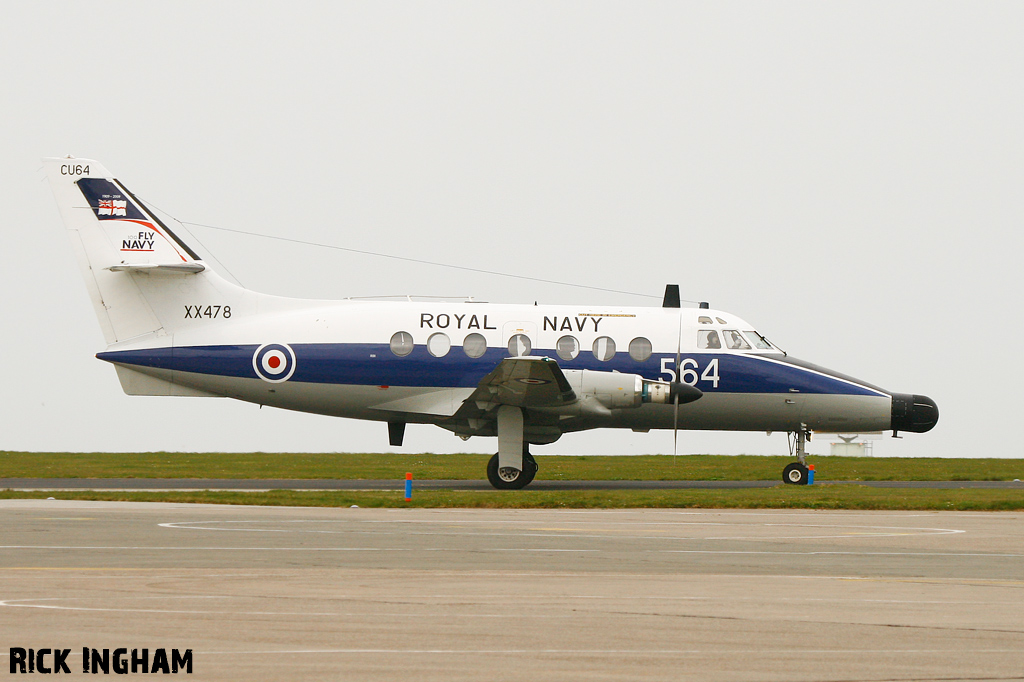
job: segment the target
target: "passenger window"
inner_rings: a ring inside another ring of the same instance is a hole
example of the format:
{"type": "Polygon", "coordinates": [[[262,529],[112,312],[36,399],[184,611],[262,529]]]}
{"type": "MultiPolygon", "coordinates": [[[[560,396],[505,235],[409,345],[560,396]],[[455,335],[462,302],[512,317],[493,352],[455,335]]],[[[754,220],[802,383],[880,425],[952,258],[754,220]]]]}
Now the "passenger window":
{"type": "Polygon", "coordinates": [[[718,333],[719,332],[713,330],[702,330],[698,332],[698,349],[718,349],[722,348],[718,333]]]}
{"type": "Polygon", "coordinates": [[[523,334],[516,334],[511,337],[508,344],[508,352],[512,357],[529,356],[532,350],[532,345],[529,338],[523,334]]]}
{"type": "Polygon", "coordinates": [[[449,352],[451,345],[449,337],[443,333],[439,332],[433,334],[428,338],[427,345],[428,352],[435,357],[443,357],[449,352]]]}
{"type": "Polygon", "coordinates": [[[572,336],[567,335],[559,338],[556,344],[556,352],[559,358],[568,361],[575,359],[578,355],[580,351],[580,346],[578,340],[572,336]]]}
{"type": "Polygon", "coordinates": [[[615,356],[616,348],[614,340],[607,336],[603,336],[596,339],[593,344],[592,349],[593,355],[600,361],[609,361],[615,356]]]}
{"type": "Polygon", "coordinates": [[[629,354],[632,359],[639,362],[645,361],[652,355],[652,345],[649,340],[643,337],[637,337],[632,340],[629,345],[629,354]]]}
{"type": "Polygon", "coordinates": [[[711,318],[706,316],[699,316],[698,320],[700,324],[712,324],[713,322],[711,318]]]}
{"type": "Polygon", "coordinates": [[[464,338],[463,346],[463,350],[466,355],[471,358],[479,358],[483,356],[487,349],[486,339],[483,335],[476,333],[471,333],[464,338]]]}
{"type": "Polygon", "coordinates": [[[390,344],[390,348],[393,354],[397,356],[402,357],[409,355],[412,351],[414,347],[412,335],[407,332],[397,332],[391,337],[390,344]]]}
{"type": "Polygon", "coordinates": [[[727,348],[735,350],[750,350],[751,347],[738,331],[732,330],[724,330],[723,334],[725,337],[727,348]]]}
{"type": "Polygon", "coordinates": [[[753,330],[744,331],[746,336],[756,348],[762,350],[771,350],[772,348],[771,344],[767,342],[767,340],[757,332],[753,330]]]}

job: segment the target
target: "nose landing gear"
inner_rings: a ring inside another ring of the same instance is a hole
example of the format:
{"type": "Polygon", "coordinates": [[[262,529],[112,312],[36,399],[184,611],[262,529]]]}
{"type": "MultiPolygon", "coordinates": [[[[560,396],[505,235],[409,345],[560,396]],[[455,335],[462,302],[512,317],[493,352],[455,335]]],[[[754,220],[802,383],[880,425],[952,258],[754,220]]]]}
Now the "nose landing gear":
{"type": "Polygon", "coordinates": [[[798,461],[787,465],[783,471],[782,478],[784,483],[796,485],[808,485],[810,477],[810,471],[806,463],[806,441],[810,440],[811,432],[801,423],[800,429],[793,434],[794,438],[789,441],[790,453],[795,455],[798,461]]]}

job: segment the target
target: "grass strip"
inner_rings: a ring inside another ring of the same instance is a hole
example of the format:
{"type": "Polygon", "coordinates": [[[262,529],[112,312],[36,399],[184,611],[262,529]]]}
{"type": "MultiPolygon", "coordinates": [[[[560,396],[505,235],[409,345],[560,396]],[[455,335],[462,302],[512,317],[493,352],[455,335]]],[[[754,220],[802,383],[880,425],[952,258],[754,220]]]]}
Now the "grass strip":
{"type": "Polygon", "coordinates": [[[135,492],[109,491],[0,491],[0,499],[39,499],[164,502],[309,507],[372,507],[540,509],[729,508],[819,509],[951,511],[1024,511],[1024,495],[1019,490],[985,489],[876,489],[853,485],[793,487],[781,485],[777,488],[725,490],[604,491],[415,491],[411,502],[405,502],[401,492],[341,491],[279,491],[257,492],[213,491],[157,491],[135,492]]]}
{"type": "MultiPolygon", "coordinates": [[[[468,454],[325,453],[47,453],[0,451],[0,478],[161,478],[300,479],[402,479],[411,471],[416,479],[478,480],[484,478],[488,455],[468,454]]],[[[793,458],[776,456],[666,455],[623,456],[539,456],[538,480],[779,480],[783,468],[793,458]]],[[[815,465],[819,480],[886,481],[890,480],[997,481],[1024,479],[1024,459],[990,459],[811,457],[807,461],[815,465]]]]}

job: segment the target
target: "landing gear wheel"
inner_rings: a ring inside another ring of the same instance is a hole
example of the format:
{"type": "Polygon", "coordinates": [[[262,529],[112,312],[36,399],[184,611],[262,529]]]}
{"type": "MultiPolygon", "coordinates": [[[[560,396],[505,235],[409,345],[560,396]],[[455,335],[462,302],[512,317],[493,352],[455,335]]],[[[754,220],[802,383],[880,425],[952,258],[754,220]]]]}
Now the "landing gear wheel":
{"type": "Polygon", "coordinates": [[[524,466],[529,476],[529,480],[528,483],[533,481],[536,474],[539,469],[539,465],[534,458],[529,452],[524,452],[524,466]]]}
{"type": "Polygon", "coordinates": [[[510,467],[498,468],[498,454],[493,455],[488,462],[487,471],[488,480],[494,488],[501,490],[515,490],[524,488],[533,481],[539,467],[531,454],[523,453],[523,471],[510,467]]]}
{"type": "Polygon", "coordinates": [[[798,462],[794,462],[785,467],[782,476],[784,483],[798,485],[807,485],[809,478],[809,471],[807,467],[798,462]]]}

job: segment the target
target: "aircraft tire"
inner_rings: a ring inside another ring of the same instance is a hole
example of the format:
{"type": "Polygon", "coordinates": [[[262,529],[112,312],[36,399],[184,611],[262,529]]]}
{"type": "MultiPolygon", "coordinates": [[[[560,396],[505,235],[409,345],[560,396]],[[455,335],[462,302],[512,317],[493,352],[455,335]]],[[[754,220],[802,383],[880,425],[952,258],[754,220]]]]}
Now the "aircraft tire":
{"type": "Polygon", "coordinates": [[[493,455],[488,462],[487,471],[488,480],[493,487],[500,490],[515,490],[524,488],[532,482],[539,467],[532,455],[527,452],[523,455],[524,470],[520,471],[509,468],[499,471],[498,462],[498,454],[493,455]],[[510,472],[517,472],[513,477],[510,472]]]}
{"type": "Polygon", "coordinates": [[[798,462],[794,462],[785,467],[782,475],[783,483],[797,485],[807,485],[809,478],[809,469],[798,462]]]}

